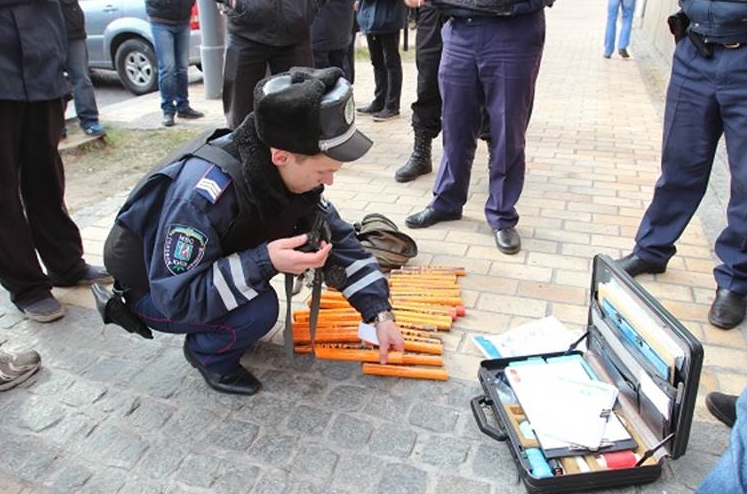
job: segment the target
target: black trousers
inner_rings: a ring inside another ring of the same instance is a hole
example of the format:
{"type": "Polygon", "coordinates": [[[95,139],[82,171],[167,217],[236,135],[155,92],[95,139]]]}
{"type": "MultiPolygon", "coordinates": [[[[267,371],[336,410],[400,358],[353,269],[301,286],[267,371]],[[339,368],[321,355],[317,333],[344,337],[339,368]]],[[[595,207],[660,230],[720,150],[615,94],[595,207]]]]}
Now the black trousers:
{"type": "MultiPolygon", "coordinates": [[[[439,12],[438,8],[426,4],[419,7],[416,30],[416,54],[415,58],[417,71],[416,100],[411,104],[412,114],[411,123],[414,131],[423,133],[427,138],[434,139],[441,133],[442,102],[438,82],[438,73],[442,50],[441,30],[446,19],[439,12]]],[[[487,140],[490,134],[487,113],[483,107],[480,139],[487,140]]]]}
{"type": "Polygon", "coordinates": [[[0,100],[0,283],[10,294],[12,302],[21,307],[45,298],[52,288],[49,279],[40,266],[37,253],[50,274],[72,282],[81,276],[86,266],[82,256],[83,250],[79,229],[70,217],[64,202],[65,179],[63,165],[57,149],[63,126],[63,103],[60,98],[52,101],[30,102],[0,100]]]}
{"type": "Polygon", "coordinates": [[[270,74],[275,74],[289,70],[292,66],[313,66],[313,61],[310,43],[308,40],[296,45],[278,47],[255,42],[228,31],[224,73],[224,80],[222,94],[223,106],[228,128],[235,129],[253,109],[254,100],[253,93],[255,85],[266,76],[268,69],[270,74]]]}
{"type": "Polygon", "coordinates": [[[400,105],[402,82],[402,66],[399,51],[399,31],[391,33],[381,34],[367,34],[367,42],[374,71],[375,86],[374,99],[371,105],[375,108],[394,110],[399,110],[400,105]]]}

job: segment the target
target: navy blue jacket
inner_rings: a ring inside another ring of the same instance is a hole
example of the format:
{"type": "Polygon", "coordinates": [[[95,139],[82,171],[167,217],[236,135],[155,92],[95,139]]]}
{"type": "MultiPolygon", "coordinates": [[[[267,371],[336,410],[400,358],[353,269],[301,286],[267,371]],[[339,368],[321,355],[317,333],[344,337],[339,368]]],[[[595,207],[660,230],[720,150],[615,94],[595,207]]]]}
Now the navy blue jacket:
{"type": "Polygon", "coordinates": [[[680,0],[680,7],[690,20],[689,29],[706,37],[707,42],[724,43],[747,42],[747,0],[680,0]]]}
{"type": "Polygon", "coordinates": [[[406,6],[402,0],[360,0],[359,7],[357,14],[357,20],[360,31],[366,34],[388,34],[403,29],[407,10],[406,6]]]}
{"type": "Polygon", "coordinates": [[[352,36],[353,21],[355,14],[353,8],[354,0],[327,0],[320,8],[311,26],[311,40],[314,51],[329,51],[347,49],[352,36]]]}
{"type": "MultiPolygon", "coordinates": [[[[277,273],[269,258],[266,240],[261,240],[259,231],[245,231],[246,238],[255,238],[250,247],[234,252],[224,247],[221,242],[237,216],[239,210],[237,189],[230,176],[213,163],[194,157],[171,164],[153,174],[130,196],[117,217],[117,223],[142,239],[142,251],[119,254],[125,260],[139,257],[145,260],[150,294],[156,307],[172,320],[183,322],[209,322],[246,303],[270,287],[270,281],[277,273]]],[[[373,255],[365,251],[355,236],[353,227],[342,220],[334,207],[330,203],[327,218],[332,234],[333,249],[326,264],[345,267],[348,281],[339,289],[365,320],[370,320],[379,312],[390,309],[388,285],[373,255]]],[[[249,181],[262,188],[261,176],[257,175],[249,181]]],[[[298,234],[289,229],[284,236],[298,234]]],[[[110,271],[118,280],[118,273],[110,267],[110,271]]],[[[127,265],[120,260],[114,265],[127,265]]]]}
{"type": "Polygon", "coordinates": [[[263,44],[280,47],[295,45],[308,42],[310,35],[310,27],[317,10],[317,0],[236,0],[236,9],[227,9],[227,30],[233,34],[263,44]]]}
{"type": "Polygon", "coordinates": [[[497,2],[489,0],[432,0],[432,4],[440,9],[442,15],[458,17],[489,16],[512,16],[528,14],[553,5],[555,0],[516,0],[513,2],[497,2]]]}

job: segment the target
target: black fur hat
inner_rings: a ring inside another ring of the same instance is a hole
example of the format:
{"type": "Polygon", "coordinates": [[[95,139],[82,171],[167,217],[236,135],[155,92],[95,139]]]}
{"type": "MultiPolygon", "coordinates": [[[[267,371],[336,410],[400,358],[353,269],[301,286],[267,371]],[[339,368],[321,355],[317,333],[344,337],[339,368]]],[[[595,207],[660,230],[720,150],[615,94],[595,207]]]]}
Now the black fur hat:
{"type": "Polygon", "coordinates": [[[318,69],[295,67],[288,72],[266,78],[256,85],[254,96],[254,112],[258,137],[268,146],[305,155],[315,155],[321,152],[338,161],[347,162],[359,159],[371,148],[372,141],[357,129],[354,121],[355,115],[352,88],[349,82],[342,77],[342,71],[338,68],[318,69]]]}

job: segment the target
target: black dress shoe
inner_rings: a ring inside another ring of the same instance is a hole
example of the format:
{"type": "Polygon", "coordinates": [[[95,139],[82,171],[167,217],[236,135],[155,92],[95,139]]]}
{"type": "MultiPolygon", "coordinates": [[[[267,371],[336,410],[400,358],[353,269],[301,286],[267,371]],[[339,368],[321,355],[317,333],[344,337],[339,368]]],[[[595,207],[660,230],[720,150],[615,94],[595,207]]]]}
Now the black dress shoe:
{"type": "Polygon", "coordinates": [[[375,113],[381,112],[383,109],[383,107],[376,106],[372,104],[369,105],[364,107],[357,108],[356,111],[357,113],[365,115],[372,115],[375,113]]]}
{"type": "Polygon", "coordinates": [[[494,234],[497,247],[503,254],[514,254],[520,251],[521,245],[520,236],[512,226],[504,229],[495,229],[494,234]]]}
{"type": "Polygon", "coordinates": [[[190,107],[188,107],[185,109],[177,111],[177,117],[185,119],[196,119],[204,117],[204,113],[196,110],[190,107]]]}
{"type": "Polygon", "coordinates": [[[162,124],[163,126],[168,127],[174,126],[174,114],[172,113],[164,113],[162,119],[162,124]]]}
{"type": "Polygon", "coordinates": [[[711,392],[706,397],[705,403],[707,408],[711,413],[715,417],[729,427],[733,427],[736,420],[736,406],[737,396],[716,392],[711,392]]]}
{"type": "Polygon", "coordinates": [[[731,329],[740,324],[744,320],[747,307],[746,296],[721,288],[716,291],[716,296],[708,314],[708,319],[711,324],[722,329],[731,329]]]}
{"type": "Polygon", "coordinates": [[[633,253],[616,260],[617,265],[625,271],[629,275],[632,277],[645,273],[652,274],[659,274],[665,272],[666,268],[666,264],[662,265],[645,261],[633,253]]]}
{"type": "Polygon", "coordinates": [[[407,217],[405,221],[406,225],[411,228],[426,228],[442,221],[460,220],[462,216],[461,212],[457,213],[448,213],[437,211],[429,206],[423,210],[407,217]]]}
{"type": "Polygon", "coordinates": [[[253,395],[260,389],[261,384],[250,372],[240,365],[233,371],[222,375],[211,371],[201,365],[197,359],[188,348],[185,340],[183,349],[186,360],[194,367],[198,370],[209,386],[217,391],[225,393],[248,395],[253,395]]]}

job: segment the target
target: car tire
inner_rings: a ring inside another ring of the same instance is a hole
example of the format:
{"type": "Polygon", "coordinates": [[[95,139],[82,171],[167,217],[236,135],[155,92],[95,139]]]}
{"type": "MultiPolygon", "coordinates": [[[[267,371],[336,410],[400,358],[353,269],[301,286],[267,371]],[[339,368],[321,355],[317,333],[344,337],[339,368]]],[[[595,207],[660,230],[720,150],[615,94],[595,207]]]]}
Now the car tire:
{"type": "Polygon", "coordinates": [[[133,38],[125,41],[117,48],[115,59],[115,67],[121,81],[125,88],[136,95],[141,95],[155,91],[158,87],[158,69],[157,60],[152,46],[145,40],[138,38],[133,38]]]}

